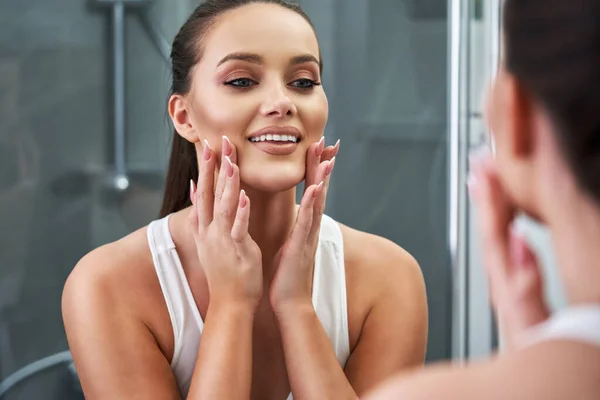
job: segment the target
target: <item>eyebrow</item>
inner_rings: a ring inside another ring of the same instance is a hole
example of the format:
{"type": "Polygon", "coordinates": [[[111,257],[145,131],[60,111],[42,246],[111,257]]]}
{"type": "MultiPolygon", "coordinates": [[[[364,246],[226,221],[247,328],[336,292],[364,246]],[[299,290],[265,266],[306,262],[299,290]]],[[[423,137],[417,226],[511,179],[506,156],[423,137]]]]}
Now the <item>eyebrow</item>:
{"type": "MultiPolygon", "coordinates": [[[[257,54],[253,53],[239,52],[229,54],[219,61],[217,67],[225,63],[230,61],[235,60],[243,61],[255,64],[264,64],[264,58],[257,54]]],[[[316,63],[321,68],[321,64],[317,58],[310,54],[303,54],[294,57],[291,59],[289,65],[291,66],[305,63],[310,62],[316,63]]]]}

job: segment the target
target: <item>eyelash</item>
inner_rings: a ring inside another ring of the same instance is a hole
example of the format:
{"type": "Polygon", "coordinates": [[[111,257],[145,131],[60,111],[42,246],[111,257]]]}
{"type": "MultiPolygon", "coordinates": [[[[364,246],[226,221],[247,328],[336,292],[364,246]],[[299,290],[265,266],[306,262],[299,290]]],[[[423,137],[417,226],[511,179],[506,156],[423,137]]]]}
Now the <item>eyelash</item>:
{"type": "MultiPolygon", "coordinates": [[[[247,89],[257,84],[258,83],[249,78],[237,78],[226,82],[225,81],[225,85],[232,86],[239,89],[247,89]],[[253,84],[246,86],[242,86],[238,84],[240,81],[248,81],[253,84]]],[[[310,90],[316,86],[320,86],[323,84],[320,82],[305,78],[301,78],[291,83],[301,82],[300,81],[311,84],[310,86],[304,87],[294,86],[294,88],[302,90],[310,90]]]]}

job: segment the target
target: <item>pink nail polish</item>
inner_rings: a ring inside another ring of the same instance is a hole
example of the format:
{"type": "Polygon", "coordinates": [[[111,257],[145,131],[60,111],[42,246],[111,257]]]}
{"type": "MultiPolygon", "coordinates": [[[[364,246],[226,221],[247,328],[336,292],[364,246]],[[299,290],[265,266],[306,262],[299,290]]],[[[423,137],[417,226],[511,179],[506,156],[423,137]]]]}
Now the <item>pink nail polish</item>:
{"type": "Polygon", "coordinates": [[[318,145],[316,148],[315,153],[316,151],[316,156],[319,157],[322,155],[324,148],[324,136],[323,136],[318,143],[318,145]]]}
{"type": "Polygon", "coordinates": [[[195,192],[195,187],[194,182],[191,178],[190,183],[190,201],[193,203],[195,192]]]}
{"type": "Polygon", "coordinates": [[[314,192],[313,193],[313,197],[317,197],[321,191],[323,186],[323,181],[321,181],[318,185],[314,192]]]}
{"type": "Polygon", "coordinates": [[[232,154],[232,145],[230,141],[227,137],[228,136],[223,135],[222,138],[223,139],[223,143],[222,150],[224,155],[229,156],[232,154]]]}
{"type": "Polygon", "coordinates": [[[230,179],[233,176],[234,172],[233,165],[229,157],[230,156],[225,156],[225,158],[227,162],[227,175],[230,179]]]}
{"type": "Polygon", "coordinates": [[[209,144],[207,140],[205,138],[204,142],[203,151],[203,156],[204,160],[208,161],[210,159],[211,153],[211,149],[209,144]]]}
{"type": "Polygon", "coordinates": [[[240,192],[239,203],[239,207],[240,209],[244,208],[247,204],[247,200],[246,195],[244,190],[242,189],[240,192]]]}
{"type": "Polygon", "coordinates": [[[334,156],[330,161],[328,166],[327,169],[327,176],[330,175],[335,165],[335,163],[336,157],[334,156]]]}

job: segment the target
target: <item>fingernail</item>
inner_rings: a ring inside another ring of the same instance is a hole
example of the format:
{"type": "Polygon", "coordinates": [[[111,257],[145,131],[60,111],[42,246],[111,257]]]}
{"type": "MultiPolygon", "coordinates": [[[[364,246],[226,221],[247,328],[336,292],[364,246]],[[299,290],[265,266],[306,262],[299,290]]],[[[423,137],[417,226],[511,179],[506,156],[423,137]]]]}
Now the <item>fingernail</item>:
{"type": "Polygon", "coordinates": [[[232,177],[234,172],[233,165],[229,157],[230,156],[225,156],[225,158],[227,162],[227,175],[230,179],[232,177]]]}
{"type": "Polygon", "coordinates": [[[335,155],[330,161],[328,166],[327,169],[326,174],[327,176],[330,175],[334,167],[336,158],[335,155]]]}
{"type": "Polygon", "coordinates": [[[319,157],[322,155],[324,148],[324,136],[323,136],[318,143],[318,145],[316,148],[316,156],[319,157]]]}
{"type": "Polygon", "coordinates": [[[211,149],[209,144],[207,140],[205,138],[204,142],[203,151],[203,156],[204,160],[208,161],[210,159],[211,153],[211,149]]]}
{"type": "Polygon", "coordinates": [[[190,181],[190,200],[193,204],[193,202],[195,191],[194,182],[191,178],[190,181]]]}
{"type": "Polygon", "coordinates": [[[314,192],[313,193],[313,197],[317,197],[321,190],[323,186],[323,181],[321,181],[318,185],[314,192]]]}
{"type": "Polygon", "coordinates": [[[339,150],[340,143],[340,139],[339,138],[336,142],[335,146],[333,146],[337,149],[335,150],[339,150]]]}
{"type": "Polygon", "coordinates": [[[228,136],[223,135],[222,138],[223,143],[222,148],[223,154],[227,156],[230,156],[232,153],[232,145],[230,141],[227,137],[228,136]]]}
{"type": "Polygon", "coordinates": [[[240,193],[239,204],[239,208],[244,208],[247,204],[247,197],[244,190],[242,189],[240,193]]]}

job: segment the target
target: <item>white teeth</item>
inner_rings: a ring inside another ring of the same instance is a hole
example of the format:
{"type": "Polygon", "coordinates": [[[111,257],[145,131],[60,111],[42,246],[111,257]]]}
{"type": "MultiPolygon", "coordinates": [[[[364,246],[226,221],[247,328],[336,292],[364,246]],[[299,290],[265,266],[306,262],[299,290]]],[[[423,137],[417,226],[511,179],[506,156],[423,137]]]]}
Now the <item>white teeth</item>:
{"type": "Polygon", "coordinates": [[[252,142],[271,141],[286,142],[290,142],[297,143],[299,139],[295,136],[285,135],[268,134],[266,135],[257,136],[250,138],[251,143],[252,142]]]}

